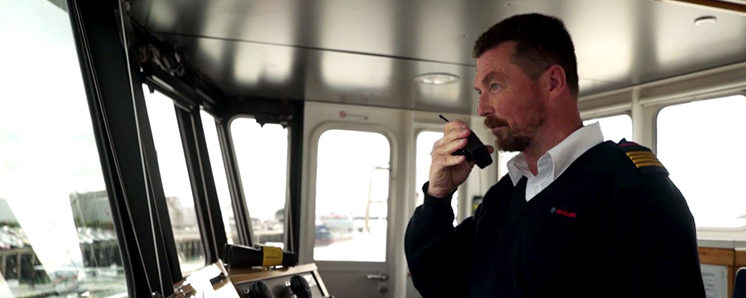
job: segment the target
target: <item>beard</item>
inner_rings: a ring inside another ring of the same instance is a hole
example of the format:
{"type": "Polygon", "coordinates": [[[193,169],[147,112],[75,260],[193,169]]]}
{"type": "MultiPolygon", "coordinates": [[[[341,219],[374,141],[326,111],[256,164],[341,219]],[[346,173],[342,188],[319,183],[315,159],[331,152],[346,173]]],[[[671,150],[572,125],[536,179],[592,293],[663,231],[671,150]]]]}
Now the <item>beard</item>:
{"type": "Polygon", "coordinates": [[[534,139],[539,129],[544,123],[546,117],[546,113],[543,106],[534,105],[528,108],[526,112],[530,115],[526,125],[517,125],[511,126],[506,120],[495,115],[490,115],[486,116],[484,123],[490,129],[497,127],[504,128],[495,132],[497,149],[501,151],[508,152],[514,151],[519,152],[523,151],[533,144],[534,139]]]}

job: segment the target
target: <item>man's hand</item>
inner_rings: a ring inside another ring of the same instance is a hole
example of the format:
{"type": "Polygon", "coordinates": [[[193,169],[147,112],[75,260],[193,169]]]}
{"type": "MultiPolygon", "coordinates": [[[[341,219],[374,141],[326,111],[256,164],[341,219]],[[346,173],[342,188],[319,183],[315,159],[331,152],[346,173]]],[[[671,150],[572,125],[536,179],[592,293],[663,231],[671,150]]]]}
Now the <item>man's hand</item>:
{"type": "MultiPolygon", "coordinates": [[[[444,130],[444,137],[435,143],[431,154],[432,160],[429,176],[429,186],[427,192],[428,195],[438,198],[443,198],[454,192],[458,186],[464,182],[475,164],[475,162],[466,162],[465,156],[459,155],[455,156],[451,154],[467,145],[467,138],[471,132],[465,123],[457,120],[446,123],[444,130]]],[[[486,146],[490,154],[495,151],[492,146],[486,146]]]]}

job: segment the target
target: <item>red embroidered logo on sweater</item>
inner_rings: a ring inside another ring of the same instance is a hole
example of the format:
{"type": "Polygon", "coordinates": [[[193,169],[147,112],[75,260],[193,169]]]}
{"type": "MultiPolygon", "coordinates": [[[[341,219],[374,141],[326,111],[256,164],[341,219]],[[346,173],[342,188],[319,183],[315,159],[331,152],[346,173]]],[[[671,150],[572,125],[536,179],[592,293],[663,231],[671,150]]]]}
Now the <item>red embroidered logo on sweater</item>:
{"type": "Polygon", "coordinates": [[[574,212],[570,212],[562,209],[554,208],[554,207],[550,209],[550,212],[571,218],[576,218],[577,214],[574,212]]]}

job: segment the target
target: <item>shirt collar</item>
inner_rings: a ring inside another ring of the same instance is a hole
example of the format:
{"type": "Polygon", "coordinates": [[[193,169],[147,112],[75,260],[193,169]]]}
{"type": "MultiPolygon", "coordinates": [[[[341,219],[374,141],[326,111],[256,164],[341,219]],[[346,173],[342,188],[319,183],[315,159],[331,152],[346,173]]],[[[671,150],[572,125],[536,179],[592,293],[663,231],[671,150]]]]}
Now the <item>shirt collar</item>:
{"type": "MultiPolygon", "coordinates": [[[[582,127],[574,132],[542,156],[540,160],[548,158],[553,165],[552,179],[556,179],[565,170],[579,157],[589,149],[603,142],[603,136],[599,123],[595,123],[590,125],[582,127]]],[[[529,177],[533,177],[526,161],[523,153],[520,153],[507,162],[508,173],[513,184],[517,185],[520,180],[523,176],[529,177]]]]}

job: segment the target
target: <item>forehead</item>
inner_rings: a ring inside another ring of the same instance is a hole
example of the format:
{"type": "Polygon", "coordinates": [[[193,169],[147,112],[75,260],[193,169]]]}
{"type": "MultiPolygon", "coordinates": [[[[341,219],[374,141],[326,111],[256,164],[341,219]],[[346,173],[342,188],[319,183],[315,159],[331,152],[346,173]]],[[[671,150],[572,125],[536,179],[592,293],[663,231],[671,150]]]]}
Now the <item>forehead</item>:
{"type": "Polygon", "coordinates": [[[482,54],[477,60],[477,69],[475,81],[475,85],[480,83],[487,75],[495,74],[499,77],[510,72],[513,67],[517,67],[511,61],[513,50],[515,46],[515,42],[505,42],[496,47],[489,50],[482,54]]]}

